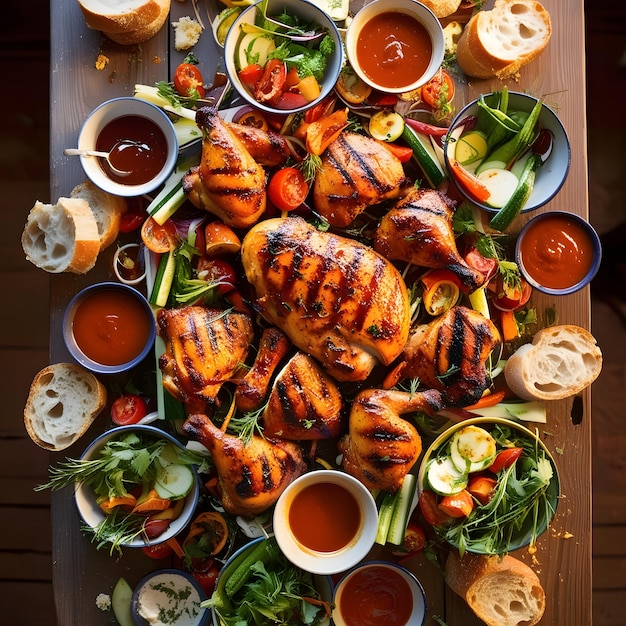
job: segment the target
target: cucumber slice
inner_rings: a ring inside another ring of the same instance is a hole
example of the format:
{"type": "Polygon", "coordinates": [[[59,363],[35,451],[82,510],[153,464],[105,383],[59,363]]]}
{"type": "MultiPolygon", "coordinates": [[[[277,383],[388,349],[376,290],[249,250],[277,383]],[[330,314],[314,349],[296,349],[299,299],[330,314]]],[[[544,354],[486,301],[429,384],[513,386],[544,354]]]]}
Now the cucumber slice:
{"type": "Polygon", "coordinates": [[[466,165],[480,161],[486,157],[488,148],[486,135],[482,132],[477,130],[472,130],[463,134],[458,140],[456,146],[455,155],[458,162],[462,165],[466,165]]]}
{"type": "Polygon", "coordinates": [[[505,169],[495,168],[491,168],[482,171],[477,175],[477,179],[489,190],[490,194],[488,201],[489,205],[495,208],[501,208],[507,204],[518,186],[519,180],[511,171],[505,169]]]}
{"type": "Polygon", "coordinates": [[[452,495],[460,492],[467,487],[468,480],[468,476],[467,472],[457,467],[450,457],[439,457],[431,460],[428,464],[426,470],[426,480],[432,491],[440,495],[452,495]]]}
{"type": "Polygon", "coordinates": [[[474,173],[477,175],[487,170],[496,169],[505,170],[507,165],[504,161],[493,160],[489,159],[482,162],[477,166],[474,173]]]}
{"type": "Polygon", "coordinates": [[[120,626],[134,626],[135,622],[132,616],[131,607],[131,602],[133,590],[125,579],[122,576],[117,582],[113,590],[111,600],[111,605],[115,618],[120,626]]]}
{"type": "Polygon", "coordinates": [[[179,464],[179,459],[178,448],[173,444],[166,444],[163,448],[158,456],[158,460],[161,466],[165,467],[171,464],[179,464]]]}
{"type": "Polygon", "coordinates": [[[463,428],[454,435],[450,447],[450,455],[453,463],[459,471],[472,472],[480,471],[488,467],[493,461],[497,452],[495,439],[484,429],[477,426],[470,425],[463,428]]]}
{"type": "Polygon", "coordinates": [[[161,498],[174,499],[179,499],[183,498],[193,489],[194,477],[192,470],[186,465],[175,463],[170,463],[159,470],[156,478],[154,487],[161,498]]]}

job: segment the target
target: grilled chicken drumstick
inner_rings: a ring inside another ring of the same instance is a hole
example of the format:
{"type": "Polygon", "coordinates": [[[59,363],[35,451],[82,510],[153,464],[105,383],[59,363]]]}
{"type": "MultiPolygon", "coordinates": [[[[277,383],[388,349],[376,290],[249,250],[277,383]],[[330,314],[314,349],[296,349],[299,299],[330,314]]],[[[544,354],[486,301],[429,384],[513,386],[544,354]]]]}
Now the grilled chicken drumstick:
{"type": "Polygon", "coordinates": [[[265,319],[283,330],[297,347],[319,360],[330,375],[341,381],[363,381],[378,362],[388,365],[400,354],[408,336],[410,321],[409,300],[405,284],[395,266],[368,247],[349,239],[317,230],[300,217],[266,220],[254,226],[244,238],[241,249],[242,261],[247,278],[256,291],[258,309],[265,319]]]}
{"type": "Polygon", "coordinates": [[[368,389],[359,393],[354,400],[349,417],[349,432],[339,441],[339,451],[344,453],[342,463],[344,470],[361,481],[370,489],[378,489],[394,492],[400,488],[405,477],[417,460],[422,450],[421,439],[415,426],[400,416],[407,413],[420,411],[432,414],[441,409],[441,398],[439,392],[434,390],[412,393],[394,390],[368,389]]]}
{"type": "Polygon", "coordinates": [[[274,504],[286,487],[307,469],[301,449],[295,442],[281,440],[273,442],[254,434],[247,445],[238,437],[225,433],[214,425],[206,415],[195,414],[188,417],[182,427],[183,433],[192,440],[199,442],[209,450],[217,471],[222,504],[227,512],[233,515],[252,517],[264,511],[274,504]]]}

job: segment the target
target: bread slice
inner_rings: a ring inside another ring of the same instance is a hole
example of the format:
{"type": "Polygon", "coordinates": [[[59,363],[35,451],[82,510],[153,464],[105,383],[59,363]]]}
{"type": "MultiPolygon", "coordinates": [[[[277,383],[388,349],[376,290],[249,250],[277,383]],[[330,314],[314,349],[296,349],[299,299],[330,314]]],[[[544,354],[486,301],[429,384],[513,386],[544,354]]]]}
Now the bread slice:
{"type": "Polygon", "coordinates": [[[434,15],[438,18],[448,17],[457,11],[462,1],[463,0],[420,0],[420,2],[432,11],[434,15]]]}
{"type": "Polygon", "coordinates": [[[533,570],[522,561],[510,555],[489,557],[467,553],[461,558],[458,552],[452,551],[448,557],[446,564],[446,581],[452,590],[463,598],[477,616],[489,626],[533,626],[541,620],[545,610],[545,592],[539,579],[533,570]]]}
{"type": "Polygon", "coordinates": [[[541,330],[535,334],[531,343],[520,347],[507,361],[504,372],[507,384],[518,397],[528,400],[559,400],[575,395],[591,384],[599,376],[602,366],[602,353],[591,333],[580,327],[573,325],[558,325],[541,330]]]}
{"type": "Polygon", "coordinates": [[[79,198],[70,198],[60,197],[56,204],[47,204],[37,201],[30,212],[21,238],[22,246],[28,260],[36,266],[52,273],[68,272],[80,274],[84,274],[94,267],[100,248],[100,237],[96,220],[86,200],[79,198]]]}
{"type": "Polygon", "coordinates": [[[106,388],[92,373],[77,364],[65,363],[56,363],[43,369],[33,378],[24,411],[24,423],[29,436],[39,446],[47,450],[59,451],[68,447],[84,434],[105,406],[107,399],[106,388]]]}
{"type": "Polygon", "coordinates": [[[171,0],[77,0],[88,27],[92,29],[114,34],[127,34],[134,31],[149,32],[151,27],[160,22],[159,29],[163,24],[170,10],[171,0]]]}
{"type": "Polygon", "coordinates": [[[481,11],[474,15],[467,24],[458,42],[457,49],[457,61],[465,74],[479,78],[507,78],[515,76],[523,66],[535,59],[547,46],[552,32],[550,15],[542,5],[535,0],[496,0],[494,7],[491,11],[481,11]]]}
{"type": "Polygon", "coordinates": [[[124,198],[107,193],[99,188],[89,180],[86,180],[74,187],[70,194],[70,198],[82,198],[87,202],[96,220],[100,241],[100,250],[104,250],[115,241],[119,233],[119,229],[121,217],[127,210],[127,204],[124,198]]]}

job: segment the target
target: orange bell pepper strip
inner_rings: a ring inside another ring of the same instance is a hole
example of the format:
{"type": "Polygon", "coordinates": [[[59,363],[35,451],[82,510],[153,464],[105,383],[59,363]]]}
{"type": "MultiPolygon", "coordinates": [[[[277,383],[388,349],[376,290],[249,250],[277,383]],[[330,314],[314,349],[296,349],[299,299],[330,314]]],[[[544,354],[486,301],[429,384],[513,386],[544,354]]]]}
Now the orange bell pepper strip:
{"type": "Polygon", "coordinates": [[[472,174],[463,168],[453,157],[448,162],[453,175],[457,181],[473,198],[482,203],[486,203],[491,195],[491,194],[487,187],[472,174]]]}
{"type": "Polygon", "coordinates": [[[145,497],[139,499],[131,512],[141,514],[162,511],[170,507],[171,503],[171,500],[166,498],[162,498],[155,489],[151,489],[145,497]]]}
{"type": "Polygon", "coordinates": [[[306,143],[307,151],[314,155],[321,155],[326,149],[341,133],[348,124],[348,107],[337,111],[314,122],[309,125],[306,131],[306,143]]]}
{"type": "Polygon", "coordinates": [[[501,327],[504,342],[512,341],[520,336],[519,329],[515,316],[514,311],[501,311],[501,327]]]}
{"type": "Polygon", "coordinates": [[[151,516],[152,519],[159,519],[172,520],[177,519],[180,515],[185,504],[186,500],[183,498],[176,500],[167,508],[163,510],[158,512],[151,516]]]}
{"type": "Polygon", "coordinates": [[[474,506],[474,502],[471,494],[466,490],[465,490],[453,495],[444,496],[439,504],[439,509],[451,517],[457,518],[462,517],[467,517],[472,511],[474,506]]]}
{"type": "Polygon", "coordinates": [[[487,504],[493,496],[494,491],[497,484],[496,480],[490,477],[477,475],[479,476],[471,477],[467,487],[467,491],[483,505],[487,504]]]}
{"type": "Polygon", "coordinates": [[[108,514],[118,507],[123,507],[132,510],[136,503],[136,499],[132,494],[127,494],[123,496],[114,496],[104,500],[98,504],[104,513],[108,514]]]}
{"type": "Polygon", "coordinates": [[[505,395],[505,390],[500,390],[502,391],[493,392],[482,396],[476,403],[463,407],[465,410],[470,411],[473,409],[478,409],[495,406],[504,399],[505,395]]]}
{"type": "Polygon", "coordinates": [[[312,102],[320,96],[321,90],[320,86],[315,76],[309,75],[299,81],[295,87],[298,91],[308,102],[312,102]]]}

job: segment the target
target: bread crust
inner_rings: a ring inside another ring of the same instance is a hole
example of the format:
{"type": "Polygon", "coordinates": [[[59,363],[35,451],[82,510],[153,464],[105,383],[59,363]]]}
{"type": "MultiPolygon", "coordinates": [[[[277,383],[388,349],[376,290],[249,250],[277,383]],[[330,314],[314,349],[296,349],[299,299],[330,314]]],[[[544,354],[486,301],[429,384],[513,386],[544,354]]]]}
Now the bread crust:
{"type": "Polygon", "coordinates": [[[552,30],[550,16],[543,6],[535,0],[497,0],[492,11],[480,11],[469,20],[457,44],[457,60],[464,73],[473,77],[486,79],[496,77],[503,79],[515,76],[523,66],[529,63],[541,54],[548,44],[552,30]],[[499,29],[504,22],[510,27],[519,31],[518,38],[509,32],[499,33],[499,29]],[[527,36],[532,30],[533,36],[527,36]]]}
{"type": "Polygon", "coordinates": [[[477,616],[489,626],[517,626],[522,623],[526,626],[533,626],[541,620],[545,611],[545,592],[536,573],[524,562],[510,555],[490,557],[467,553],[461,558],[458,552],[451,551],[446,562],[446,581],[452,590],[464,599],[477,616]]]}
{"type": "Polygon", "coordinates": [[[462,1],[463,0],[420,0],[420,2],[432,11],[434,15],[438,18],[448,17],[457,11],[462,1]]]}
{"type": "Polygon", "coordinates": [[[560,400],[577,394],[594,382],[602,369],[602,353],[593,335],[585,329],[574,325],[557,325],[537,331],[531,343],[520,347],[507,361],[504,372],[507,384],[513,393],[524,400],[560,400]]]}
{"type": "Polygon", "coordinates": [[[159,28],[163,25],[165,19],[170,9],[171,0],[128,0],[124,2],[117,0],[78,0],[78,2],[88,27],[92,29],[114,34],[116,33],[147,32],[153,23],[161,20],[159,28]]]}
{"type": "Polygon", "coordinates": [[[46,367],[36,374],[31,384],[24,410],[24,422],[27,433],[36,445],[47,450],[60,451],[70,446],[84,434],[105,406],[107,401],[106,387],[90,372],[77,364],[69,363],[57,363],[46,367]],[[70,382],[55,387],[55,377],[70,382]],[[78,413],[78,417],[68,417],[70,413],[74,416],[78,413]]]}

